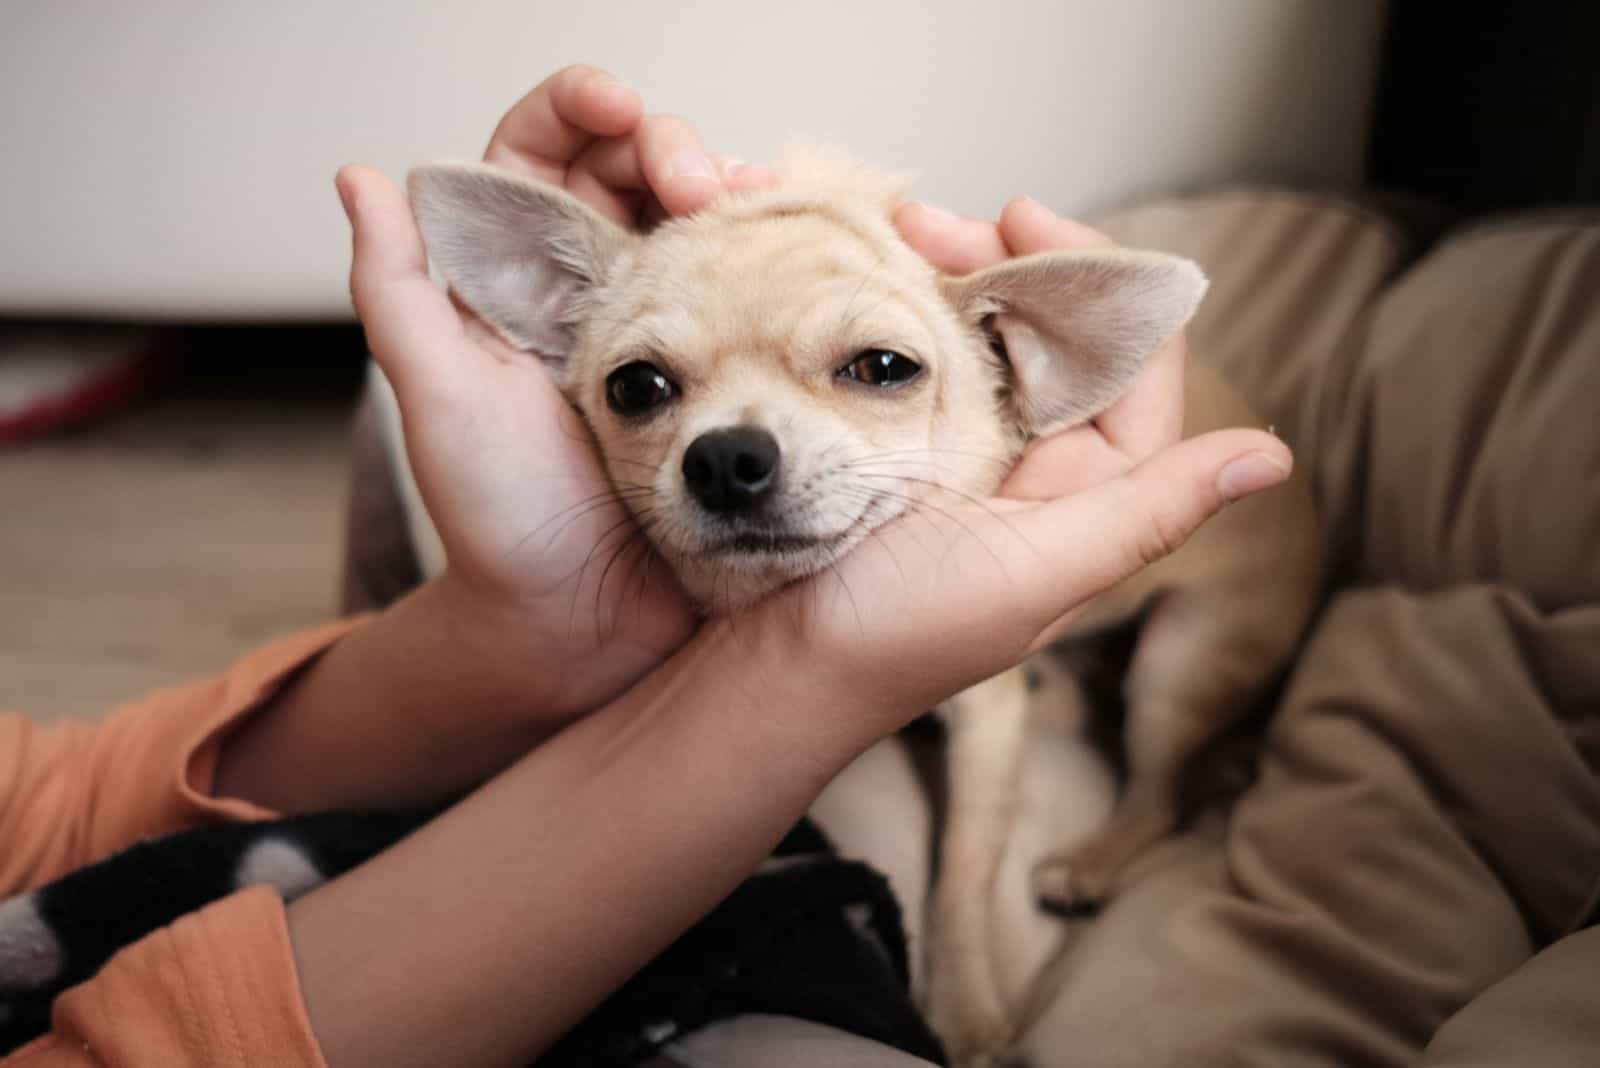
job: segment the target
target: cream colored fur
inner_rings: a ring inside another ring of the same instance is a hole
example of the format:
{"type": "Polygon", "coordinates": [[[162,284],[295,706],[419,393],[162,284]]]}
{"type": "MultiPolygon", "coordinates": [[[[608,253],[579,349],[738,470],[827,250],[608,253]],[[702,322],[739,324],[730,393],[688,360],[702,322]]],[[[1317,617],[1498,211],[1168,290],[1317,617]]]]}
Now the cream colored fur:
{"type": "MultiPolygon", "coordinates": [[[[640,237],[620,230],[566,194],[476,165],[437,165],[414,170],[409,187],[433,264],[459,296],[517,347],[543,358],[594,430],[610,474],[657,550],[707,612],[733,611],[784,584],[827,567],[880,525],[910,511],[993,491],[1028,440],[1098,414],[1132,381],[1145,357],[1189,319],[1206,286],[1194,264],[1161,254],[1119,250],[1053,253],[1011,261],[959,279],[940,275],[901,240],[888,218],[905,185],[835,150],[805,146],[782,157],[778,189],[736,196],[640,237]],[[762,506],[759,538],[750,519],[707,512],[685,488],[684,454],[702,435],[739,426],[768,432],[781,449],[776,488],[762,506]],[[613,372],[644,361],[674,385],[674,396],[643,416],[617,413],[607,399],[613,372]],[[920,374],[898,388],[873,387],[839,374],[860,352],[897,351],[920,366],[920,374]]],[[[1293,485],[1233,506],[1181,551],[1088,607],[1085,626],[1151,611],[1128,684],[1130,779],[1106,829],[1039,868],[1039,890],[1057,902],[1101,897],[1124,862],[1177,822],[1176,781],[1188,756],[1241,710],[1288,657],[1309,610],[1319,559],[1305,486],[1293,485]]],[[[1014,1034],[1016,1005],[997,975],[992,939],[995,884],[1015,817],[1028,733],[1028,692],[1018,668],[959,695],[947,705],[949,794],[939,873],[928,896],[927,947],[919,987],[931,1019],[959,1065],[990,1064],[1014,1034]]],[[[888,869],[915,920],[926,885],[912,827],[881,824],[837,832],[888,869]]],[[[1196,426],[1256,421],[1226,385],[1196,367],[1189,396],[1196,426]]],[[[856,791],[849,771],[821,803],[837,808],[856,791]]],[[[910,782],[900,759],[877,751],[867,760],[910,782]]]]}

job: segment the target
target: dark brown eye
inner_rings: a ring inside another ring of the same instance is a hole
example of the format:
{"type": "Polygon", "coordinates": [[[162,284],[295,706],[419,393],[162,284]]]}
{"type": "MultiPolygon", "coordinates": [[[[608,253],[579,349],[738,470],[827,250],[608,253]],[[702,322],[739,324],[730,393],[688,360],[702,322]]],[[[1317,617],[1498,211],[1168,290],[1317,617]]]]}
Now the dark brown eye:
{"type": "Polygon", "coordinates": [[[887,349],[869,349],[858,354],[837,373],[842,377],[849,378],[866,385],[884,388],[898,387],[916,378],[922,372],[922,366],[904,355],[887,349]]]}
{"type": "Polygon", "coordinates": [[[677,386],[653,364],[643,361],[633,361],[612,372],[607,378],[607,396],[609,407],[619,415],[636,416],[647,414],[668,402],[677,394],[677,386]]]}

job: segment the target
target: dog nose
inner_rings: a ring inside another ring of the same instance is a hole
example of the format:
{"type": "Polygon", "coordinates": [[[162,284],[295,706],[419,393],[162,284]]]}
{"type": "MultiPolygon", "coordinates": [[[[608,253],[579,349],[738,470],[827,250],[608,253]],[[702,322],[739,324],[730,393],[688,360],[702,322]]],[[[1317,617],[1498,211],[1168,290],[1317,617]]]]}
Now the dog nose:
{"type": "Polygon", "coordinates": [[[696,438],[685,451],[682,468],[686,486],[703,507],[714,513],[734,512],[754,507],[769,495],[776,482],[780,459],[780,450],[776,439],[768,432],[757,427],[742,426],[707,432],[696,438]]]}

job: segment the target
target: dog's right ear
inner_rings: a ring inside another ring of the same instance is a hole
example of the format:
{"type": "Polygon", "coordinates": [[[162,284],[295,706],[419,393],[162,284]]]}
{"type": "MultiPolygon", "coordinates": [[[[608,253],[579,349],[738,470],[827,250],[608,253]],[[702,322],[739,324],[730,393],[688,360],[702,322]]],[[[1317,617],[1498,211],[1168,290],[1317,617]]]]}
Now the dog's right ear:
{"type": "Polygon", "coordinates": [[[1035,254],[1004,262],[963,277],[945,281],[947,297],[962,316],[989,333],[1010,368],[1012,413],[1027,434],[1043,436],[1091,418],[1111,404],[1133,381],[1146,358],[1191,317],[1208,286],[1204,275],[1195,263],[1171,255],[1124,249],[1086,249],[1035,254]]]}
{"type": "Polygon", "coordinates": [[[481,164],[432,164],[416,167],[408,174],[408,192],[430,259],[458,298],[520,350],[534,353],[559,369],[571,352],[587,293],[605,277],[610,263],[637,238],[564,191],[481,164]]]}

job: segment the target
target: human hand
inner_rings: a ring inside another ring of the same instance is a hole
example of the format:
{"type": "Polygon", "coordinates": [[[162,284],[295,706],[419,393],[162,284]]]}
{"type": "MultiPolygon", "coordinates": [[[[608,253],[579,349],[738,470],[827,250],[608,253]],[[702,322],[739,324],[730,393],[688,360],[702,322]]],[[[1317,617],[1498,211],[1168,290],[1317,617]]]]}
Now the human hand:
{"type": "Polygon", "coordinates": [[[745,164],[726,155],[708,153],[696,128],[687,120],[671,115],[644,115],[638,93],[602,70],[575,64],[555,73],[517,102],[500,121],[485,152],[484,161],[567,190],[621,225],[632,227],[699,210],[725,191],[738,191],[772,185],[777,179],[769,168],[745,164]]]}
{"type": "Polygon", "coordinates": [[[962,690],[1015,665],[1054,640],[1079,605],[1180,547],[1197,528],[1226,504],[1286,480],[1293,464],[1289,449],[1275,436],[1258,430],[1229,428],[1159,449],[1123,472],[1093,482],[1048,447],[1029,453],[997,496],[984,500],[949,493],[934,496],[878,529],[835,566],[774,596],[725,626],[734,661],[757,659],[768,665],[756,671],[772,706],[813,707],[816,729],[837,733],[846,753],[858,750],[962,690]],[[1013,484],[1027,487],[1026,495],[1009,495],[1013,484]],[[805,663],[804,673],[780,665],[805,663]]]}
{"type": "MultiPolygon", "coordinates": [[[[419,236],[403,193],[370,168],[348,167],[339,173],[338,187],[355,235],[350,287],[374,357],[396,391],[414,475],[449,561],[444,581],[457,595],[439,600],[478,618],[475,632],[502,637],[525,686],[542,685],[538,712],[559,717],[585,712],[624,689],[685,639],[694,627],[691,610],[666,569],[655,561],[598,461],[588,430],[535,360],[514,350],[431,283],[419,236]]],[[[593,67],[568,67],[541,83],[503,117],[485,153],[489,161],[562,186],[620,222],[631,225],[667,213],[693,211],[726,188],[746,188],[771,181],[771,172],[707,155],[693,125],[671,116],[644,117],[635,92],[593,67]]]]}
{"type": "MultiPolygon", "coordinates": [[[[1181,442],[1186,344],[1181,331],[1149,358],[1131,390],[1092,421],[1033,443],[993,498],[982,500],[943,495],[878,530],[835,567],[787,590],[728,627],[735,644],[769,647],[775,660],[799,659],[813,666],[802,681],[818,695],[814,706],[852,708],[847,721],[818,717],[823,729],[843,728],[855,746],[866,743],[971,685],[1014,665],[1058,636],[1077,606],[1180,546],[1198,526],[1228,502],[1286,480],[1293,457],[1276,436],[1248,429],[1219,431],[1181,442]]],[[[939,269],[959,276],[1011,257],[1053,250],[1110,245],[1110,240],[1085,225],[1058,217],[1031,199],[1008,203],[998,223],[960,218],[920,203],[901,206],[894,221],[907,241],[939,269]]]]}

